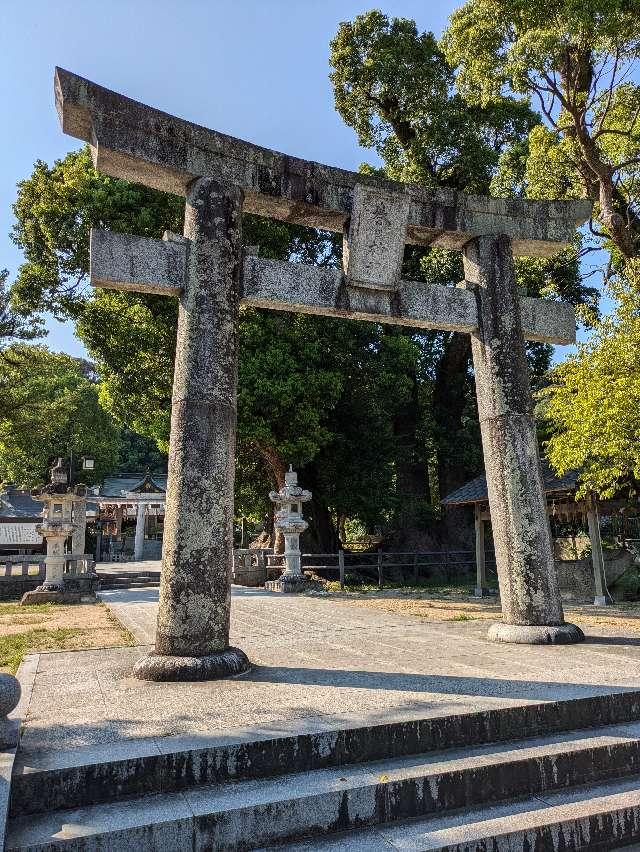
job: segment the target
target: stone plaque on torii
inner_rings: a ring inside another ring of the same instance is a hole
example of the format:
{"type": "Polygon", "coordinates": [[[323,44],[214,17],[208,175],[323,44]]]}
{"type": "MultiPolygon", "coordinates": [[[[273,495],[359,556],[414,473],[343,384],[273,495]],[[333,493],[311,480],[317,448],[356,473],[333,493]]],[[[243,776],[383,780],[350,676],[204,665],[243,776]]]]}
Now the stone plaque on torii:
{"type": "Polygon", "coordinates": [[[98,171],[186,197],[184,236],[169,234],[156,240],[96,230],[91,235],[91,282],[96,286],[180,297],[161,586],[155,651],[135,665],[135,675],[150,679],[204,679],[238,673],[249,666],[243,651],[228,647],[230,606],[237,356],[237,319],[239,303],[266,308],[470,333],[504,622],[491,627],[490,638],[519,642],[575,642],[583,638],[580,629],[565,622],[555,573],[528,378],[524,340],[566,344],[575,342],[575,317],[571,305],[520,296],[514,276],[513,255],[548,257],[569,243],[577,227],[590,217],[588,201],[546,202],[473,196],[449,190],[406,185],[290,157],[187,122],[103,88],[59,68],[55,76],[56,103],[64,132],[89,143],[98,171]],[[242,211],[345,234],[344,271],[267,260],[243,251],[241,240],[242,211]],[[461,250],[466,280],[457,288],[399,279],[405,243],[461,250]]]}

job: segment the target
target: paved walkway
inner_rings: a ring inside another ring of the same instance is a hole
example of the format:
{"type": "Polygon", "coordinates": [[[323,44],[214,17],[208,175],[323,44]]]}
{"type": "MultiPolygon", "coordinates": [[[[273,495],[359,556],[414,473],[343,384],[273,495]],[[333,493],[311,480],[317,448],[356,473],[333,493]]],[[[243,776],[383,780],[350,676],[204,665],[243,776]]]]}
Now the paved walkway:
{"type": "MultiPolygon", "coordinates": [[[[168,749],[183,738],[205,738],[265,730],[320,730],[428,716],[640,688],[640,639],[617,635],[613,629],[596,631],[584,645],[547,647],[500,645],[486,641],[487,622],[435,622],[362,608],[319,597],[285,597],[258,589],[233,588],[231,642],[246,650],[255,668],[236,679],[204,683],[143,683],[131,677],[131,667],[145,647],[33,654],[37,669],[21,749],[36,762],[74,760],[73,751],[87,747],[104,749],[105,754],[130,753],[136,741],[153,741],[168,749]]],[[[153,639],[158,589],[134,589],[100,593],[117,617],[147,646],[153,639]]]]}

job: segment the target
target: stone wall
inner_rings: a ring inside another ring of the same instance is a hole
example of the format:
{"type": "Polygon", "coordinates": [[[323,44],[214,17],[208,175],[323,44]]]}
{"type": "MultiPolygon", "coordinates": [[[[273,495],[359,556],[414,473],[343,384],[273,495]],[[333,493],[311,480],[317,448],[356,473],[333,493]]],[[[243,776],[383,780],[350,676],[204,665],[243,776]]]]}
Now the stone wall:
{"type": "Polygon", "coordinates": [[[251,587],[257,587],[264,586],[267,579],[267,573],[265,557],[267,552],[272,552],[271,550],[240,548],[242,549],[234,549],[233,560],[232,583],[237,585],[251,587]]]}
{"type": "MultiPolygon", "coordinates": [[[[556,559],[556,567],[559,585],[563,597],[569,600],[592,600],[595,594],[595,587],[593,567],[590,557],[574,560],[564,560],[556,559]]],[[[626,549],[604,550],[605,570],[608,586],[612,592],[616,582],[633,563],[633,557],[626,549]]]]}
{"type": "Polygon", "coordinates": [[[29,576],[16,576],[9,578],[0,578],[0,601],[5,601],[20,600],[22,596],[25,592],[32,591],[42,582],[42,578],[38,575],[31,575],[29,576]]]}

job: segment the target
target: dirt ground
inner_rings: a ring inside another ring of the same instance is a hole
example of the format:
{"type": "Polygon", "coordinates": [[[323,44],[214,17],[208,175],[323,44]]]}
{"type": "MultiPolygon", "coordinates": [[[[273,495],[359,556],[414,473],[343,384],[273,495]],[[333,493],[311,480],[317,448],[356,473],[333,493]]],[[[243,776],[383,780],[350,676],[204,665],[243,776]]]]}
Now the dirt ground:
{"type": "Polygon", "coordinates": [[[44,604],[21,607],[18,603],[0,603],[0,671],[15,672],[23,656],[31,651],[70,650],[122,646],[135,644],[134,637],[118,623],[104,604],[99,602],[92,604],[63,605],[59,604],[44,604]]]}
{"type": "MultiPolygon", "coordinates": [[[[331,593],[331,597],[342,604],[368,607],[435,621],[460,621],[480,619],[493,620],[501,618],[500,604],[496,597],[477,599],[468,595],[452,593],[444,594],[399,589],[379,591],[331,593]]],[[[640,631],[640,602],[633,602],[604,607],[595,607],[591,605],[565,603],[564,608],[566,619],[583,626],[612,625],[624,630],[640,631]]]]}

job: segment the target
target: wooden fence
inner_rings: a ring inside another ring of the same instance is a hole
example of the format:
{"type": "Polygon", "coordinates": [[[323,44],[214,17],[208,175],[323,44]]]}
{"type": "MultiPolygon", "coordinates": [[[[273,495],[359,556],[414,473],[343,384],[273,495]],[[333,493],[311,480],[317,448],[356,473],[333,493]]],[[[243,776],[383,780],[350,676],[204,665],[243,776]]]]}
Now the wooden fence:
{"type": "MultiPolygon", "coordinates": [[[[354,553],[342,550],[330,554],[302,553],[302,568],[333,579],[339,579],[341,588],[345,586],[345,575],[350,572],[358,573],[374,580],[381,589],[386,579],[392,582],[397,582],[399,577],[404,581],[410,581],[417,584],[423,579],[440,577],[448,583],[464,574],[475,581],[476,559],[474,550],[445,550],[418,552],[387,552],[380,550],[373,552],[358,552],[354,553]]],[[[268,575],[280,570],[283,564],[283,556],[270,554],[266,556],[268,575]]],[[[486,569],[490,575],[495,572],[495,558],[493,552],[488,551],[485,557],[486,569]]]]}

